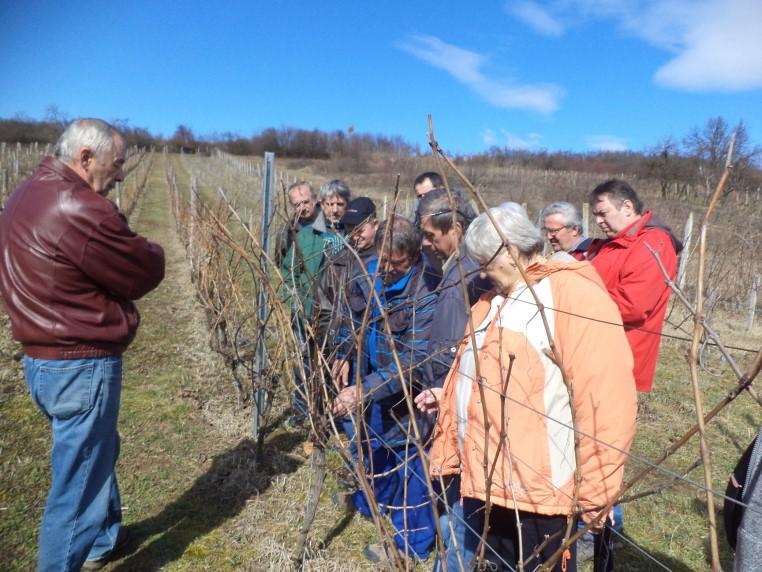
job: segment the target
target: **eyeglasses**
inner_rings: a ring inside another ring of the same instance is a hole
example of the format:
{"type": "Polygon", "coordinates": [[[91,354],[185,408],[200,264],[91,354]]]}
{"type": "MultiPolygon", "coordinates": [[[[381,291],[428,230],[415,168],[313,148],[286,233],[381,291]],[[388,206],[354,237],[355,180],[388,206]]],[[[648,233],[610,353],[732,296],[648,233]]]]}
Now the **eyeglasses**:
{"type": "Polygon", "coordinates": [[[505,244],[501,244],[487,262],[480,264],[480,271],[486,271],[487,269],[493,262],[503,250],[506,246],[505,244]]]}
{"type": "Polygon", "coordinates": [[[547,236],[551,237],[555,237],[559,232],[563,230],[572,227],[569,225],[565,225],[560,227],[554,228],[543,227],[543,231],[547,236]]]}

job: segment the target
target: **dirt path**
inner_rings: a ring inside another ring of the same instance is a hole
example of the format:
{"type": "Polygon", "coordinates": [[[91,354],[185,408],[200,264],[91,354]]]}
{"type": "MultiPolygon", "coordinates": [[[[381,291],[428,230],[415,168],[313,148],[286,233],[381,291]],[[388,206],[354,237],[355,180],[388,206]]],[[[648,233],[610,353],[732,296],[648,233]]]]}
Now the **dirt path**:
{"type": "MultiPolygon", "coordinates": [[[[233,383],[220,358],[209,349],[206,316],[196,299],[183,248],[175,232],[164,175],[164,159],[157,156],[144,198],[133,222],[136,230],[165,246],[168,270],[163,284],[140,304],[143,321],[140,333],[126,361],[126,378],[121,426],[124,443],[121,470],[127,521],[136,537],[123,561],[113,564],[112,570],[282,570],[288,567],[289,552],[299,527],[310,473],[299,457],[303,441],[301,434],[278,429],[267,438],[264,462],[258,466],[254,462],[250,412],[238,407],[233,383]]],[[[312,546],[312,570],[358,570],[358,566],[339,559],[317,546],[312,546]]],[[[315,538],[329,538],[338,523],[348,524],[330,505],[323,510],[315,526],[315,538]]],[[[180,187],[187,187],[189,180],[178,157],[171,157],[180,187]]]]}
{"type": "Polygon", "coordinates": [[[162,285],[139,303],[143,320],[138,337],[126,357],[121,426],[123,444],[120,470],[126,521],[134,535],[127,557],[112,567],[117,570],[150,570],[165,567],[184,569],[223,569],[215,561],[229,557],[221,527],[244,509],[246,492],[238,487],[238,471],[252,462],[250,444],[245,440],[248,414],[237,407],[232,381],[220,359],[209,349],[205,316],[194,295],[182,244],[178,240],[171,214],[164,175],[164,157],[157,156],[142,202],[132,221],[135,230],[162,245],[166,255],[166,275],[162,285]],[[235,480],[235,494],[224,496],[224,490],[235,480]]]}

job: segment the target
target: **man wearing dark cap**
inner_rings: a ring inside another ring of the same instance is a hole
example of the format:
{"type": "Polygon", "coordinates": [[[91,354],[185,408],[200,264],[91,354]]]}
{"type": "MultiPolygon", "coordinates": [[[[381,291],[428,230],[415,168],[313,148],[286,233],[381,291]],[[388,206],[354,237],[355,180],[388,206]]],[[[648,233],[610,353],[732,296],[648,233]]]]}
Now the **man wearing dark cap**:
{"type": "Polygon", "coordinates": [[[318,314],[318,339],[325,354],[329,355],[333,349],[331,340],[335,340],[341,323],[342,317],[352,315],[347,306],[346,294],[350,288],[352,280],[368,279],[360,270],[365,268],[369,260],[376,256],[375,238],[379,223],[376,217],[376,207],[369,197],[358,197],[349,202],[341,221],[348,234],[349,247],[332,258],[327,259],[316,294],[316,306],[318,314]]]}

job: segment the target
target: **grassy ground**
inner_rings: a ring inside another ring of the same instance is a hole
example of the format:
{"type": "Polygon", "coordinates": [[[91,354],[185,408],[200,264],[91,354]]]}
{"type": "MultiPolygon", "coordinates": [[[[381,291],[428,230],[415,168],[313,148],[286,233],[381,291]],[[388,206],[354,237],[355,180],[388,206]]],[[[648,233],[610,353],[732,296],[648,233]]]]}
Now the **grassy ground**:
{"type": "MultiPolygon", "coordinates": [[[[267,438],[263,463],[256,464],[250,434],[250,411],[238,405],[233,383],[221,360],[209,350],[206,320],[195,299],[184,254],[171,221],[162,157],[157,155],[142,203],[132,218],[137,230],[166,247],[168,275],[162,285],[139,303],[143,321],[137,340],[126,355],[124,388],[120,422],[123,445],[119,468],[125,521],[133,535],[124,557],[110,566],[110,570],[287,570],[290,550],[298,534],[310,473],[300,434],[277,425],[267,438]]],[[[20,364],[12,358],[18,349],[10,339],[4,316],[0,325],[0,570],[33,570],[36,536],[49,479],[49,429],[26,395],[20,364]]],[[[699,488],[683,483],[665,488],[671,477],[657,473],[634,492],[657,488],[665,491],[625,506],[625,529],[629,545],[617,554],[617,569],[641,571],[659,569],[641,550],[675,571],[708,569],[705,496],[699,488]]],[[[640,396],[639,428],[633,452],[652,460],[696,422],[685,356],[686,342],[664,340],[654,393],[640,396]]],[[[341,464],[332,454],[327,485],[312,533],[306,570],[335,571],[372,569],[362,561],[361,548],[376,537],[372,526],[331,506],[329,494],[337,488],[335,475],[341,464]]],[[[709,440],[713,453],[715,490],[723,490],[729,471],[762,422],[762,409],[744,394],[710,425],[709,440]]],[[[706,411],[735,384],[731,374],[702,376],[706,411]]],[[[732,319],[716,323],[728,342],[753,348],[760,343],[760,331],[741,335],[732,319]]],[[[699,457],[696,438],[667,464],[679,474],[699,457]]],[[[716,352],[708,352],[707,364],[711,370],[723,368],[716,352]]],[[[276,405],[276,422],[284,419],[285,390],[276,405]]],[[[189,175],[174,157],[178,177],[185,186],[189,175]]],[[[694,483],[703,483],[701,467],[688,474],[694,483]]],[[[634,460],[628,468],[628,476],[637,472],[641,466],[634,460]]],[[[737,353],[743,367],[754,356],[737,353]]],[[[730,554],[723,550],[724,568],[730,569],[730,554]]]]}

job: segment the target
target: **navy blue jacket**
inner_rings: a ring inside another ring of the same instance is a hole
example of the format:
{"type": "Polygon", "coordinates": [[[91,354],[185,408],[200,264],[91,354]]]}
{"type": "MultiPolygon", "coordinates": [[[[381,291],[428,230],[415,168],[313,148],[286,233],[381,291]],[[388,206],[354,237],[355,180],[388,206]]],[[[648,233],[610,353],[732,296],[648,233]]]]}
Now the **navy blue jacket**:
{"type": "MultiPolygon", "coordinates": [[[[381,412],[380,426],[373,427],[387,446],[404,442],[409,422],[409,411],[404,397],[403,382],[412,396],[420,393],[424,364],[427,358],[430,328],[437,299],[434,280],[425,270],[421,259],[410,270],[409,278],[401,290],[390,291],[389,285],[380,285],[381,308],[386,315],[392,336],[387,336],[382,317],[372,318],[379,310],[367,278],[353,278],[349,296],[349,306],[351,313],[351,329],[345,322],[339,330],[336,357],[350,361],[350,385],[355,384],[358,374],[363,387],[366,404],[366,412],[370,413],[370,404],[381,412]],[[371,317],[364,331],[360,331],[364,315],[369,304],[371,317]],[[355,342],[355,335],[362,339],[362,351],[358,352],[355,342]],[[396,351],[402,371],[398,370],[393,351],[396,351]]],[[[378,259],[374,259],[367,264],[367,272],[372,278],[378,259]]],[[[376,283],[379,288],[380,276],[376,283]]]]}
{"type": "Polygon", "coordinates": [[[445,379],[451,367],[467,326],[468,318],[467,310],[486,292],[492,287],[489,281],[480,277],[478,264],[466,254],[460,253],[459,258],[466,284],[468,300],[464,299],[464,291],[461,282],[461,272],[456,260],[446,270],[437,288],[438,299],[429,337],[429,358],[424,367],[424,381],[428,387],[442,387],[445,379]]]}

